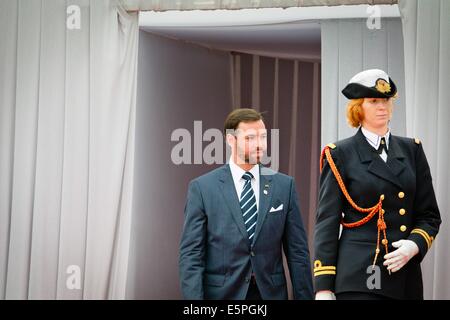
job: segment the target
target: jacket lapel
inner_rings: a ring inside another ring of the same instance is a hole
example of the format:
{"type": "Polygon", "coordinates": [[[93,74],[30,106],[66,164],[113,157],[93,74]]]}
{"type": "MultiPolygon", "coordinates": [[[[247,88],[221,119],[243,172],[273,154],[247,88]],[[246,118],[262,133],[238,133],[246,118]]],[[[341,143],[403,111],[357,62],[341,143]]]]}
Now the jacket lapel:
{"type": "Polygon", "coordinates": [[[389,147],[389,153],[387,161],[388,166],[396,176],[399,176],[405,168],[405,164],[404,164],[403,160],[405,156],[402,151],[402,150],[398,144],[397,137],[392,135],[390,136],[389,147]]]}
{"type": "Polygon", "coordinates": [[[240,231],[242,235],[247,241],[250,246],[250,242],[248,238],[248,234],[245,227],[244,221],[239,203],[239,201],[234,184],[230,169],[228,164],[222,167],[223,169],[222,173],[220,177],[222,193],[225,199],[225,203],[226,203],[232,216],[240,231]]]}
{"type": "Polygon", "coordinates": [[[384,162],[376,151],[368,142],[360,129],[355,136],[358,151],[361,162],[365,163],[369,163],[368,167],[368,171],[373,174],[396,185],[401,188],[403,188],[398,177],[398,175],[404,170],[404,164],[400,159],[404,158],[394,136],[390,135],[388,159],[387,163],[384,162]]]}
{"type": "Polygon", "coordinates": [[[257,224],[255,232],[254,241],[253,243],[255,243],[259,234],[270,206],[271,201],[274,189],[274,187],[272,183],[273,171],[267,169],[266,173],[266,168],[260,165],[260,185],[259,196],[258,215],[257,224]]]}

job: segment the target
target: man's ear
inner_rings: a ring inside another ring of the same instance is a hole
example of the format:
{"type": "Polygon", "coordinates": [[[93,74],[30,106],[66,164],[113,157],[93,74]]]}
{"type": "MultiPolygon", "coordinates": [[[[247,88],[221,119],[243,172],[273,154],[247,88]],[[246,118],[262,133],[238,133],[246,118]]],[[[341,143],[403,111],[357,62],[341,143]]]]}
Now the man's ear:
{"type": "Polygon", "coordinates": [[[229,134],[226,134],[226,141],[228,145],[228,146],[232,147],[234,144],[235,140],[235,136],[231,134],[227,133],[229,134]]]}

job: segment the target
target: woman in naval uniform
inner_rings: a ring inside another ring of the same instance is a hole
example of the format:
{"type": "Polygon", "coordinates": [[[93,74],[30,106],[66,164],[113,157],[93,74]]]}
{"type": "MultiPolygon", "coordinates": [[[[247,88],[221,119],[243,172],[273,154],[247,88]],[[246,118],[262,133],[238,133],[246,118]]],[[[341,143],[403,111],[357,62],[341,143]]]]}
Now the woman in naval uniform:
{"type": "Polygon", "coordinates": [[[350,125],[360,130],[354,136],[327,146],[322,153],[319,199],[314,236],[315,259],[314,272],[316,299],[371,299],[424,299],[420,264],[433,242],[438,232],[441,219],[433,188],[429,166],[421,142],[417,139],[406,138],[392,135],[389,126],[393,108],[393,100],[397,94],[397,87],[383,70],[366,70],[354,76],[342,92],[350,100],[347,109],[347,118],[350,125]]]}

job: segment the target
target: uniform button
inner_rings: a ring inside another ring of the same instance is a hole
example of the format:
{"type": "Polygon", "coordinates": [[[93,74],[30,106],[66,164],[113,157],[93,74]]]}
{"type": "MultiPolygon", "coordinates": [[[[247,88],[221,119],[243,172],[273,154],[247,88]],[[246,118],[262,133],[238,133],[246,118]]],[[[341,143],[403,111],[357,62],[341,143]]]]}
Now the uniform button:
{"type": "Polygon", "coordinates": [[[407,228],[405,225],[402,225],[400,228],[401,231],[404,232],[408,229],[407,228]]]}
{"type": "Polygon", "coordinates": [[[405,193],[403,192],[399,192],[398,197],[401,199],[403,199],[405,195],[405,193]]]}
{"type": "Polygon", "coordinates": [[[251,251],[250,254],[253,258],[255,255],[254,251],[251,251]]]}
{"type": "Polygon", "coordinates": [[[385,214],[385,210],[383,208],[382,210],[382,214],[385,214]]]}
{"type": "Polygon", "coordinates": [[[383,193],[380,197],[380,199],[382,202],[385,198],[385,196],[383,193]]]}
{"type": "Polygon", "coordinates": [[[403,216],[404,215],[406,214],[406,210],[402,208],[402,209],[399,210],[399,214],[403,216]]]}

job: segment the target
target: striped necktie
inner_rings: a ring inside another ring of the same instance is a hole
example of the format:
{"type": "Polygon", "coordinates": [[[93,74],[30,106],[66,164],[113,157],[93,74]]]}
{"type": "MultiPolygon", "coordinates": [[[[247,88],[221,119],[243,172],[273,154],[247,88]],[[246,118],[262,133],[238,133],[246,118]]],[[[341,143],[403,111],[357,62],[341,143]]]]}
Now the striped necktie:
{"type": "Polygon", "coordinates": [[[251,185],[251,180],[253,176],[250,172],[246,172],[242,177],[245,181],[244,187],[240,197],[240,205],[242,212],[246,229],[250,240],[252,242],[256,228],[257,218],[257,213],[256,198],[253,189],[251,185]]]}

